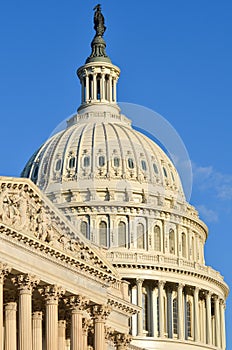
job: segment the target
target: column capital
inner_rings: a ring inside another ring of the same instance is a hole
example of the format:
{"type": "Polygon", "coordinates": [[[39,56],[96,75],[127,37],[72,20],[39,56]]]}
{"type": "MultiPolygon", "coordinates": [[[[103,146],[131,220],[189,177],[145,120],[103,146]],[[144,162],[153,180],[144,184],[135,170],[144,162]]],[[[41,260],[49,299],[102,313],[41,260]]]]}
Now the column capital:
{"type": "Polygon", "coordinates": [[[225,309],[226,307],[226,302],[222,299],[219,300],[220,305],[224,307],[225,309]]]}
{"type": "Polygon", "coordinates": [[[194,294],[197,295],[199,294],[200,288],[199,287],[195,287],[194,290],[194,294]]]}
{"type": "Polygon", "coordinates": [[[5,305],[5,310],[10,310],[8,311],[12,310],[13,311],[17,311],[17,303],[15,302],[10,302],[6,304],[5,305]]]}
{"type": "Polygon", "coordinates": [[[40,294],[45,298],[47,304],[58,304],[59,298],[63,296],[65,293],[65,289],[62,288],[62,287],[55,285],[48,285],[43,288],[39,289],[40,294]]]}
{"type": "Polygon", "coordinates": [[[91,316],[95,321],[96,322],[105,322],[108,317],[109,316],[112,309],[110,306],[106,305],[100,305],[96,304],[91,307],[91,316]]]}
{"type": "Polygon", "coordinates": [[[166,281],[160,280],[158,282],[158,287],[164,287],[166,283],[166,281]]]}
{"type": "Polygon", "coordinates": [[[115,330],[111,327],[109,327],[105,326],[105,340],[112,341],[114,342],[115,334],[115,330]]]}
{"type": "Polygon", "coordinates": [[[21,294],[31,294],[33,289],[34,288],[38,285],[39,281],[39,280],[36,276],[28,274],[22,274],[12,278],[12,282],[17,286],[20,293],[21,294]]]}
{"type": "Polygon", "coordinates": [[[33,312],[32,315],[33,320],[41,320],[41,322],[43,318],[43,314],[42,311],[35,311],[37,312],[33,312]]]}
{"type": "Polygon", "coordinates": [[[136,281],[137,286],[139,284],[143,284],[144,280],[145,279],[137,278],[136,281]]]}
{"type": "Polygon", "coordinates": [[[212,297],[213,301],[215,302],[219,301],[219,296],[214,294],[212,297]]]}
{"type": "Polygon", "coordinates": [[[120,345],[120,349],[127,349],[128,346],[132,340],[132,338],[129,334],[117,333],[115,335],[115,344],[118,348],[120,345]]]}
{"type": "Polygon", "coordinates": [[[89,328],[93,326],[93,321],[91,319],[83,318],[82,321],[82,327],[83,333],[87,334],[89,329],[89,328]]]}
{"type": "Polygon", "coordinates": [[[182,291],[185,286],[185,284],[183,283],[179,283],[178,286],[178,290],[182,289],[182,291]]]}
{"type": "Polygon", "coordinates": [[[7,264],[0,262],[0,283],[3,283],[4,281],[5,276],[11,272],[11,268],[9,268],[7,264]]]}
{"type": "Polygon", "coordinates": [[[84,297],[80,295],[77,295],[73,296],[68,297],[70,298],[65,298],[64,301],[67,306],[73,311],[71,312],[78,312],[82,311],[86,309],[89,301],[84,297]]]}

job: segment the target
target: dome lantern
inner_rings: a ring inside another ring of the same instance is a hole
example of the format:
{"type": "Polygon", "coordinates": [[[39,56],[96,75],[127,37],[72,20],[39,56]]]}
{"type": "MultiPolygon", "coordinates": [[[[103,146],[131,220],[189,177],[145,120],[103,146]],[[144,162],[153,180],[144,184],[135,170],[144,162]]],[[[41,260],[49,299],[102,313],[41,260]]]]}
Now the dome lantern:
{"type": "Polygon", "coordinates": [[[117,82],[120,74],[120,70],[117,66],[113,65],[110,59],[105,52],[106,44],[103,36],[106,29],[104,22],[105,22],[104,17],[102,13],[100,3],[93,9],[95,10],[94,17],[94,28],[96,32],[91,44],[92,51],[90,55],[87,59],[84,65],[79,68],[77,72],[82,87],[81,98],[81,104],[77,111],[79,111],[89,106],[106,105],[110,105],[118,110],[117,101],[117,82]]]}

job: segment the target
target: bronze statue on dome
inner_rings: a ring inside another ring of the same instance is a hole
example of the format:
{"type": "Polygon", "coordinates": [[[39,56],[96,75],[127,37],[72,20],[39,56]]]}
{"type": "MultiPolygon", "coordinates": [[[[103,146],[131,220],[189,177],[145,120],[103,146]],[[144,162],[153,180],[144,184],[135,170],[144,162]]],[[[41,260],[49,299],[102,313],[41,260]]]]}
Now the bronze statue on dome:
{"type": "Polygon", "coordinates": [[[101,11],[101,5],[99,4],[94,7],[95,12],[94,15],[94,28],[96,32],[96,36],[100,36],[101,37],[103,36],[106,29],[104,22],[105,22],[104,17],[101,11]]]}

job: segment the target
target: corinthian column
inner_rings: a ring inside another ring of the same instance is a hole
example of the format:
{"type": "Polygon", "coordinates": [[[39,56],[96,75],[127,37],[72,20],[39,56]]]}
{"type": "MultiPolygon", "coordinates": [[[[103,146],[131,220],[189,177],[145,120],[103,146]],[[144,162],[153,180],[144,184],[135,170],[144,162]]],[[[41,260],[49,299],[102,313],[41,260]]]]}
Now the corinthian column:
{"type": "Polygon", "coordinates": [[[164,338],[164,297],[163,295],[165,282],[163,281],[159,281],[158,283],[158,287],[159,305],[159,336],[162,338],[164,338]]]}
{"type": "Polygon", "coordinates": [[[3,350],[3,289],[4,279],[6,275],[10,272],[10,270],[7,266],[6,264],[0,263],[0,350],[3,350]]]}
{"type": "Polygon", "coordinates": [[[178,338],[182,340],[183,340],[184,336],[183,331],[183,320],[184,316],[183,309],[183,290],[184,286],[183,284],[179,284],[178,287],[178,338]]]}
{"type": "MultiPolygon", "coordinates": [[[[143,279],[138,279],[136,280],[137,290],[137,305],[142,308],[142,293],[143,279]]],[[[143,334],[143,310],[141,309],[142,310],[138,312],[137,321],[137,334],[138,336],[142,336],[143,334]]]]}
{"type": "Polygon", "coordinates": [[[132,339],[132,337],[130,335],[126,334],[119,333],[115,335],[115,341],[116,349],[119,350],[127,350],[130,343],[132,339]]]}
{"type": "Polygon", "coordinates": [[[211,316],[211,294],[209,291],[206,295],[206,340],[207,344],[211,345],[212,343],[212,333],[211,316]]]}
{"type": "Polygon", "coordinates": [[[60,297],[66,292],[62,288],[57,286],[58,285],[54,285],[52,286],[47,286],[43,289],[45,290],[40,290],[41,294],[44,295],[46,303],[46,350],[51,350],[58,349],[58,305],[59,297],[60,297]]]}
{"type": "Polygon", "coordinates": [[[17,349],[16,336],[16,318],[17,304],[14,302],[10,302],[5,305],[5,350],[15,350],[17,349]]]}
{"type": "Polygon", "coordinates": [[[105,338],[105,322],[111,311],[111,307],[104,305],[94,305],[91,310],[91,315],[94,321],[94,350],[104,350],[106,349],[105,338]]]}
{"type": "Polygon", "coordinates": [[[194,339],[197,343],[199,340],[199,289],[197,286],[194,291],[194,339]]]}
{"type": "Polygon", "coordinates": [[[87,350],[88,346],[88,331],[90,327],[91,325],[92,327],[92,320],[84,318],[82,320],[82,345],[83,343],[82,348],[83,350],[87,350]]]}
{"type": "Polygon", "coordinates": [[[58,350],[65,350],[66,346],[66,334],[65,336],[66,330],[66,321],[64,320],[59,320],[58,323],[58,350]]]}
{"type": "Polygon", "coordinates": [[[79,295],[75,296],[71,296],[70,298],[66,299],[65,298],[65,303],[70,307],[71,311],[71,350],[83,350],[82,345],[83,341],[82,336],[82,322],[83,310],[86,309],[88,301],[83,297],[79,295]]]}
{"type": "Polygon", "coordinates": [[[40,282],[35,276],[23,274],[16,277],[11,280],[18,286],[19,294],[19,350],[32,350],[32,294],[33,288],[40,282]]]}
{"type": "Polygon", "coordinates": [[[42,312],[40,311],[36,312],[34,312],[32,316],[32,349],[35,350],[42,350],[42,312]]]}
{"type": "Polygon", "coordinates": [[[218,296],[215,296],[213,297],[214,301],[215,317],[215,323],[216,339],[216,345],[218,348],[221,347],[221,336],[220,319],[219,303],[219,299],[218,296]]]}
{"type": "Polygon", "coordinates": [[[226,348],[226,343],[225,326],[225,304],[224,300],[220,300],[220,312],[221,328],[221,339],[222,345],[221,343],[222,347],[221,345],[222,350],[225,350],[226,348]]]}

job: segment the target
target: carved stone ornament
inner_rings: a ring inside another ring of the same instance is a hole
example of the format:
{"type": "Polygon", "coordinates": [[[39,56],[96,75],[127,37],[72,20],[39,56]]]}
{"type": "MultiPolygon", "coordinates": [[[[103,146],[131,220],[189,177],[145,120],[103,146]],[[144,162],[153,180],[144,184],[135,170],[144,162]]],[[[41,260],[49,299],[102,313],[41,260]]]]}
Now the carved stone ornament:
{"type": "Polygon", "coordinates": [[[93,305],[91,308],[91,315],[95,322],[105,322],[108,317],[109,316],[112,309],[110,306],[106,305],[93,305]]]}
{"type": "Polygon", "coordinates": [[[127,349],[128,346],[132,340],[132,338],[129,334],[117,333],[115,336],[115,344],[116,346],[120,346],[120,349],[127,349]]]}
{"type": "Polygon", "coordinates": [[[11,272],[11,268],[8,267],[8,265],[1,262],[0,263],[0,283],[3,283],[4,281],[5,276],[9,274],[11,272]]]}
{"type": "Polygon", "coordinates": [[[48,285],[43,288],[39,289],[40,294],[44,297],[48,305],[49,304],[57,304],[59,300],[59,298],[63,296],[65,293],[65,289],[62,288],[62,287],[55,285],[48,285]]]}
{"type": "Polygon", "coordinates": [[[82,311],[87,309],[87,307],[89,300],[84,297],[80,295],[74,295],[76,296],[71,296],[68,298],[64,299],[65,304],[74,312],[82,311]]]}
{"type": "Polygon", "coordinates": [[[17,286],[21,294],[22,293],[31,293],[33,289],[34,288],[38,285],[39,281],[39,280],[36,276],[28,274],[22,274],[12,278],[12,282],[17,286]]]}

